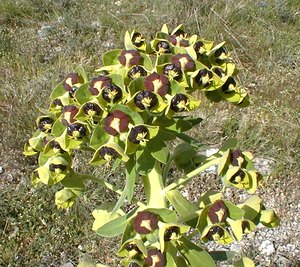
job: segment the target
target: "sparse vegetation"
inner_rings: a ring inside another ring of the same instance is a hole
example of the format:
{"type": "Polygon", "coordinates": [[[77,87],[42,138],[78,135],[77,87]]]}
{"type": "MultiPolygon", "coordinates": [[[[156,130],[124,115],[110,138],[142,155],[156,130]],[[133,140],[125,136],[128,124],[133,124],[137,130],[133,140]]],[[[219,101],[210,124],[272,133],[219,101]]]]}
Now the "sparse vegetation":
{"type": "MultiPolygon", "coordinates": [[[[72,0],[52,1],[20,0],[22,1],[4,0],[0,3],[0,131],[2,138],[0,144],[0,165],[6,169],[0,176],[0,266],[58,266],[67,262],[77,264],[80,257],[89,257],[116,266],[112,256],[117,248],[112,241],[105,240],[93,234],[91,230],[90,207],[87,203],[92,201],[94,207],[100,203],[99,194],[106,198],[114,197],[91,184],[86,197],[81,198],[69,212],[57,210],[53,203],[54,191],[45,188],[31,189],[29,177],[35,163],[30,159],[23,159],[21,152],[25,141],[34,130],[32,119],[39,112],[39,108],[47,106],[49,102],[48,97],[52,89],[69,72],[77,65],[81,64],[91,73],[99,66],[102,53],[110,49],[121,47],[123,34],[129,28],[143,30],[144,34],[151,35],[164,23],[175,26],[183,22],[189,30],[207,38],[218,41],[225,40],[237,64],[241,68],[240,77],[243,84],[249,89],[254,105],[239,111],[225,103],[212,105],[203,99],[199,112],[204,119],[202,124],[192,133],[206,144],[218,145],[219,140],[229,135],[237,138],[241,149],[253,149],[254,154],[273,160],[270,187],[275,183],[281,183],[284,178],[290,184],[300,185],[296,180],[300,172],[300,166],[297,156],[300,152],[299,125],[300,121],[298,69],[300,64],[300,46],[298,38],[300,25],[299,0],[281,1],[200,1],[140,1],[133,5],[128,0],[114,1],[99,1],[95,0],[79,1],[72,0]]],[[[279,212],[282,220],[288,219],[283,212],[279,212]]],[[[112,177],[108,169],[104,175],[112,177]]],[[[290,259],[297,264],[297,259],[290,259]]]]}

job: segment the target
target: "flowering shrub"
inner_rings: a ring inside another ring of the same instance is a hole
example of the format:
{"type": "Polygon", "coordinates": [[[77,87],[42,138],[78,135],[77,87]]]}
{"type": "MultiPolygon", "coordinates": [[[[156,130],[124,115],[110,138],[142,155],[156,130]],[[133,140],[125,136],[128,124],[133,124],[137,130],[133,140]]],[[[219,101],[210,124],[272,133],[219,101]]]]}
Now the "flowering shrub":
{"type": "MultiPolygon", "coordinates": [[[[109,51],[103,55],[103,66],[96,71],[97,75],[91,79],[87,77],[83,69],[79,67],[65,78],[52,92],[50,107],[36,120],[37,130],[25,145],[24,154],[28,156],[38,154],[38,168],[33,172],[32,179],[33,184],[43,183],[49,185],[60,183],[64,188],[56,193],[55,200],[56,205],[61,208],[68,208],[72,206],[76,198],[84,193],[86,180],[92,180],[120,194],[117,203],[105,203],[93,212],[95,220],[93,228],[100,236],[109,237],[122,235],[122,243],[118,252],[123,266],[181,266],[216,266],[214,262],[232,258],[235,253],[206,251],[203,246],[207,242],[215,242],[225,244],[241,240],[244,235],[254,230],[259,223],[269,227],[275,227],[280,222],[274,211],[266,209],[259,197],[254,195],[249,197],[244,203],[234,204],[224,198],[222,192],[204,191],[196,203],[191,202],[181,194],[180,190],[194,177],[211,166],[218,165],[218,174],[224,187],[233,187],[246,190],[248,194],[254,194],[263,179],[252,163],[253,157],[250,152],[245,152],[235,148],[236,142],[230,139],[214,154],[208,157],[200,154],[201,144],[185,133],[201,122],[200,118],[191,117],[189,113],[200,105],[202,96],[214,102],[227,101],[240,108],[248,106],[250,101],[246,90],[236,82],[237,69],[223,43],[217,45],[196,35],[189,36],[180,25],[170,33],[165,24],[150,42],[141,33],[134,31],[125,33],[125,48],[109,51]],[[125,169],[126,179],[125,187],[121,190],[103,179],[75,172],[72,162],[73,151],[78,149],[92,151],[93,155],[90,160],[90,164],[95,165],[107,164],[114,168],[119,165],[125,169]],[[172,184],[167,178],[171,163],[186,174],[172,184]],[[144,185],[145,201],[138,201],[134,194],[135,185],[140,179],[144,185]],[[166,144],[175,139],[182,141],[172,152],[166,144]],[[133,203],[133,208],[126,214],[122,208],[125,201],[133,203]]],[[[252,261],[247,258],[242,258],[235,265],[240,266],[252,266],[252,261]]]]}

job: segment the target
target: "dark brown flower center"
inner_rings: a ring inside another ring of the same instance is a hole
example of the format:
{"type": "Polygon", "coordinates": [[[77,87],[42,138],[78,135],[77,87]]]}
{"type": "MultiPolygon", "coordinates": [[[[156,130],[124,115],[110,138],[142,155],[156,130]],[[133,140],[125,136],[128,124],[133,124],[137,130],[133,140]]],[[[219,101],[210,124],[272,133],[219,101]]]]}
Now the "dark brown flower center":
{"type": "Polygon", "coordinates": [[[141,125],[139,126],[133,127],[130,131],[129,136],[128,138],[131,143],[138,144],[141,142],[145,141],[149,138],[149,134],[148,130],[145,126],[141,125]]]}
{"type": "Polygon", "coordinates": [[[132,67],[128,73],[128,77],[132,80],[140,77],[148,75],[147,74],[147,73],[143,67],[139,66],[134,66],[133,69],[132,67]]]}
{"type": "Polygon", "coordinates": [[[106,161],[110,161],[117,158],[119,156],[118,152],[114,149],[110,147],[104,146],[100,148],[99,154],[100,158],[106,160],[106,161]]]}
{"type": "Polygon", "coordinates": [[[148,211],[140,211],[142,212],[138,212],[134,220],[133,225],[135,231],[140,234],[147,234],[152,232],[156,229],[158,228],[158,219],[157,215],[148,211]]]}
{"type": "Polygon", "coordinates": [[[86,136],[86,131],[85,126],[79,123],[73,123],[75,124],[71,124],[67,127],[67,131],[68,135],[75,139],[81,139],[86,136]]]}
{"type": "Polygon", "coordinates": [[[181,68],[180,68],[174,64],[168,64],[164,66],[163,74],[164,74],[178,81],[179,80],[182,78],[182,73],[181,68]]]}
{"type": "Polygon", "coordinates": [[[209,209],[208,213],[208,217],[209,217],[212,223],[216,223],[225,222],[227,218],[229,213],[228,209],[222,200],[218,200],[214,202],[209,209]]]}
{"type": "Polygon", "coordinates": [[[142,110],[146,109],[146,108],[150,110],[157,105],[158,101],[158,99],[156,95],[150,91],[149,90],[145,90],[140,92],[135,96],[134,101],[135,105],[142,110]]]}
{"type": "Polygon", "coordinates": [[[210,82],[213,76],[212,72],[206,69],[201,69],[195,77],[195,81],[199,86],[208,87],[210,84],[210,82]]]}
{"type": "Polygon", "coordinates": [[[178,235],[180,231],[179,227],[175,226],[172,226],[168,228],[165,231],[164,235],[164,239],[165,241],[169,241],[178,235]]]}
{"type": "Polygon", "coordinates": [[[64,172],[62,171],[66,170],[67,167],[65,165],[59,164],[50,164],[49,166],[49,170],[52,172],[59,173],[64,172]]]}
{"type": "Polygon", "coordinates": [[[83,112],[87,115],[92,117],[96,116],[100,116],[102,112],[102,111],[98,104],[90,102],[88,102],[84,104],[82,110],[83,108],[83,112]]]}
{"type": "Polygon", "coordinates": [[[230,178],[230,182],[234,184],[238,184],[242,182],[245,177],[245,172],[241,170],[240,170],[230,178]]]}
{"type": "Polygon", "coordinates": [[[46,117],[39,119],[39,123],[38,125],[39,129],[43,132],[48,133],[51,131],[53,123],[54,122],[52,118],[46,117]]]}
{"type": "Polygon", "coordinates": [[[133,44],[137,47],[141,47],[145,42],[145,39],[143,35],[138,32],[135,32],[132,37],[132,39],[131,39],[133,44]]]}
{"type": "Polygon", "coordinates": [[[111,84],[109,85],[103,89],[101,94],[104,100],[110,103],[112,102],[115,103],[121,99],[123,95],[122,92],[122,91],[118,86],[111,84]]]}
{"type": "Polygon", "coordinates": [[[207,239],[211,241],[216,240],[218,240],[224,236],[225,234],[224,230],[219,226],[213,226],[208,232],[206,236],[207,239]]]}
{"type": "Polygon", "coordinates": [[[169,43],[166,41],[161,41],[157,43],[156,47],[156,51],[159,53],[171,53],[171,49],[169,43]]]}
{"type": "Polygon", "coordinates": [[[235,91],[236,83],[236,82],[233,77],[230,76],[222,86],[222,92],[225,93],[230,93],[234,91],[235,91]]]}
{"type": "Polygon", "coordinates": [[[188,97],[185,95],[180,93],[178,94],[177,94],[172,98],[170,107],[173,111],[177,112],[181,112],[187,110],[189,102],[188,97]]]}

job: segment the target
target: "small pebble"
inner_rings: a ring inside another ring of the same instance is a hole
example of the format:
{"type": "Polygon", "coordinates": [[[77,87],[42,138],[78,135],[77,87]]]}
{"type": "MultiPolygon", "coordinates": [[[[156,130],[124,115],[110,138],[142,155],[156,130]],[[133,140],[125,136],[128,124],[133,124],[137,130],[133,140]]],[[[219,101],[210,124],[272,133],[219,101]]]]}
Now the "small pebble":
{"type": "Polygon", "coordinates": [[[4,173],[5,171],[3,167],[3,166],[0,165],[0,175],[4,173]]]}

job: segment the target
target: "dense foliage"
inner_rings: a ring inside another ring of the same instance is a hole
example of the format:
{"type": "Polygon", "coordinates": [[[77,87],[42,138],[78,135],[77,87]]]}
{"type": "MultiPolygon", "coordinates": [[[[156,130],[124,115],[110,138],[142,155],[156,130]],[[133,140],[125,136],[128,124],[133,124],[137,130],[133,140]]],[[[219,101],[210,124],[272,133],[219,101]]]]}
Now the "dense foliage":
{"type": "MultiPolygon", "coordinates": [[[[37,130],[25,146],[25,155],[29,156],[39,154],[38,159],[39,166],[32,175],[33,184],[43,183],[50,185],[60,183],[64,188],[56,193],[55,200],[58,207],[65,208],[71,207],[77,197],[84,193],[86,180],[91,180],[109,188],[120,195],[117,203],[106,202],[92,213],[95,218],[93,228],[99,235],[110,237],[122,234],[122,244],[118,253],[124,266],[215,266],[215,261],[231,259],[235,254],[222,252],[207,252],[203,247],[204,243],[212,241],[224,244],[242,240],[243,235],[254,230],[260,222],[270,228],[278,225],[278,219],[274,211],[266,209],[258,196],[251,196],[244,203],[234,204],[224,199],[222,192],[204,191],[196,203],[192,203],[179,192],[192,178],[213,165],[218,165],[218,172],[224,187],[235,187],[253,195],[263,178],[257,171],[252,163],[253,155],[235,148],[236,142],[230,138],[215,154],[208,157],[200,153],[202,144],[185,133],[201,122],[200,118],[191,117],[190,111],[194,110],[201,104],[201,98],[205,97],[214,102],[227,101],[241,108],[248,106],[250,102],[247,92],[236,80],[237,68],[225,47],[225,43],[215,44],[196,35],[189,36],[181,25],[170,32],[165,24],[149,42],[140,32],[134,31],[125,33],[125,48],[109,51],[103,55],[103,66],[96,71],[98,75],[89,79],[81,67],[68,74],[62,82],[52,91],[50,107],[37,120],[37,130]],[[89,164],[96,165],[107,164],[115,169],[119,166],[125,169],[126,179],[125,187],[121,190],[104,180],[87,174],[75,173],[73,161],[74,150],[89,150],[92,154],[89,164]],[[174,182],[168,181],[168,173],[173,163],[186,174],[174,182]],[[139,201],[134,190],[139,180],[144,184],[145,201],[139,201]],[[173,151],[166,144],[174,139],[182,141],[173,151]],[[123,208],[125,203],[131,202],[133,208],[126,213],[123,208]]],[[[252,263],[247,257],[237,262],[241,266],[252,263]]]]}

